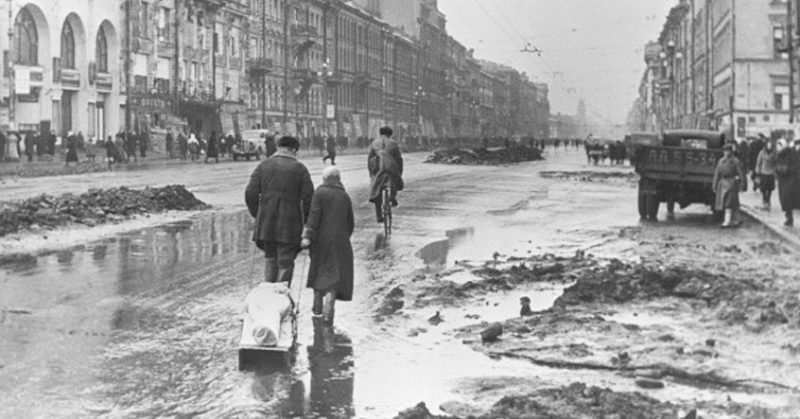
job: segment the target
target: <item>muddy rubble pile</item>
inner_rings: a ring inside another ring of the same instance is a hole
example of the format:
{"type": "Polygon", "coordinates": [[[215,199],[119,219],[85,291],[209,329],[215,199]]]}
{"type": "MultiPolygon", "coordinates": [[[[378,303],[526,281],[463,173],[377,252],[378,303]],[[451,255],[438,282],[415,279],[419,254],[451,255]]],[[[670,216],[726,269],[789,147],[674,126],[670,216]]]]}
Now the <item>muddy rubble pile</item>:
{"type": "MultiPolygon", "coordinates": [[[[661,402],[653,398],[634,392],[615,392],[606,388],[590,387],[582,383],[574,383],[565,387],[541,389],[527,395],[502,397],[488,412],[473,417],[477,419],[511,419],[534,418],[562,419],[585,418],[672,419],[679,418],[696,418],[696,410],[684,411],[677,406],[667,402],[661,402]]],[[[452,419],[456,416],[438,416],[431,414],[424,402],[414,407],[399,413],[394,419],[452,419]]]]}
{"type": "Polygon", "coordinates": [[[522,147],[515,148],[490,149],[478,148],[469,149],[457,148],[444,148],[435,150],[426,160],[425,163],[448,164],[479,165],[497,165],[522,162],[543,160],[541,149],[522,147]]]}
{"type": "Polygon", "coordinates": [[[0,203],[0,236],[12,234],[24,229],[35,230],[42,228],[53,228],[70,224],[81,224],[91,226],[109,222],[116,222],[135,215],[161,212],[169,210],[200,210],[208,208],[208,205],[199,200],[182,185],[171,185],[159,188],[146,188],[142,190],[135,190],[124,187],[105,189],[92,189],[80,195],[66,194],[55,196],[43,194],[23,201],[0,203]]]}
{"type": "Polygon", "coordinates": [[[595,171],[545,171],[540,173],[540,176],[544,178],[572,181],[585,182],[612,183],[638,184],[638,175],[631,171],[627,172],[595,171]]]}

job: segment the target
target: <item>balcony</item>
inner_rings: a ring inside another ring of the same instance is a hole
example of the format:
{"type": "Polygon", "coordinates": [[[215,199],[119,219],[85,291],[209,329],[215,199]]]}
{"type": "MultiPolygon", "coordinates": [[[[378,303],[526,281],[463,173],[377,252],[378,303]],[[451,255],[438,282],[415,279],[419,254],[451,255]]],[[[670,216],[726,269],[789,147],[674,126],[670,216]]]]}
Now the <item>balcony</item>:
{"type": "Polygon", "coordinates": [[[71,69],[61,68],[58,72],[58,79],[63,87],[80,88],[80,72],[75,69],[71,69]]]}
{"type": "Polygon", "coordinates": [[[355,73],[354,78],[354,83],[362,87],[365,87],[371,84],[371,76],[369,72],[362,72],[364,71],[355,73]]]}
{"type": "Polygon", "coordinates": [[[102,91],[111,92],[113,88],[113,76],[109,73],[101,72],[97,72],[95,79],[95,85],[98,91],[102,91]]]}
{"type": "Polygon", "coordinates": [[[151,54],[153,51],[153,43],[151,40],[139,37],[132,37],[131,42],[131,47],[133,52],[147,54],[151,54]]]}
{"type": "Polygon", "coordinates": [[[273,72],[273,63],[272,59],[266,58],[253,58],[247,60],[247,71],[251,76],[258,77],[273,72]]]}
{"type": "Polygon", "coordinates": [[[315,44],[318,35],[315,27],[308,25],[302,25],[296,24],[291,26],[291,37],[292,43],[299,53],[309,48],[315,44]]]}

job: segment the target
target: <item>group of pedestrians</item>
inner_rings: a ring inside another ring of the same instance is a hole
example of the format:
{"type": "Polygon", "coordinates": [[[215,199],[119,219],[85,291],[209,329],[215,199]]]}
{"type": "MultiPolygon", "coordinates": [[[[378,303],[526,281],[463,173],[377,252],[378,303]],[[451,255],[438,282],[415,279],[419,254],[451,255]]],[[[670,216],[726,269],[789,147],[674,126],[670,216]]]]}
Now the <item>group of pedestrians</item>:
{"type": "MultiPolygon", "coordinates": [[[[301,143],[294,137],[285,136],[278,139],[276,152],[258,165],[252,174],[245,191],[245,199],[249,212],[255,219],[253,238],[256,245],[265,255],[264,281],[290,283],[293,277],[296,257],[302,249],[308,248],[311,260],[306,286],[314,290],[312,315],[328,325],[333,325],[335,301],[351,301],[353,292],[353,252],[350,240],[355,228],[352,202],[342,182],[339,170],[333,165],[327,166],[322,172],[322,184],[315,190],[308,168],[296,158],[301,143]]],[[[392,129],[385,127],[380,130],[381,138],[373,143],[368,159],[369,173],[373,183],[390,182],[396,193],[402,183],[402,157],[396,142],[392,138],[392,129]]],[[[391,198],[396,204],[396,194],[391,198]]]]}
{"type": "Polygon", "coordinates": [[[734,227],[741,224],[739,213],[740,206],[739,193],[748,190],[747,174],[751,174],[754,192],[760,192],[764,211],[770,211],[773,191],[777,188],[780,205],[785,216],[784,225],[791,228],[794,224],[793,210],[800,209],[800,139],[789,142],[783,137],[774,142],[762,134],[756,139],[751,139],[738,143],[731,141],[723,146],[723,157],[717,164],[712,185],[715,193],[714,209],[725,213],[722,227],[734,227]]]}

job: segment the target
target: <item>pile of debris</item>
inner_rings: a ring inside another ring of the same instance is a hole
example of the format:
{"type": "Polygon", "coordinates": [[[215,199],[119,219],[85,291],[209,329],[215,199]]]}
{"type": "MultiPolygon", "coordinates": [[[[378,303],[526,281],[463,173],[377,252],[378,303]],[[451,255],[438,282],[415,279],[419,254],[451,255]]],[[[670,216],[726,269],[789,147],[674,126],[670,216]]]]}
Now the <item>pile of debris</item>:
{"type": "Polygon", "coordinates": [[[124,187],[107,189],[92,189],[80,195],[68,194],[53,196],[44,194],[23,201],[0,203],[0,237],[25,229],[36,230],[40,228],[52,228],[75,223],[90,226],[110,222],[117,222],[138,214],[155,213],[170,210],[206,210],[209,206],[198,199],[182,185],[170,185],[160,188],[147,188],[143,190],[135,190],[124,187]]]}
{"type": "Polygon", "coordinates": [[[449,164],[480,165],[500,165],[504,164],[543,160],[541,149],[524,147],[515,147],[513,148],[489,149],[478,148],[472,149],[450,148],[443,148],[435,150],[431,156],[424,162],[428,163],[449,164]]]}

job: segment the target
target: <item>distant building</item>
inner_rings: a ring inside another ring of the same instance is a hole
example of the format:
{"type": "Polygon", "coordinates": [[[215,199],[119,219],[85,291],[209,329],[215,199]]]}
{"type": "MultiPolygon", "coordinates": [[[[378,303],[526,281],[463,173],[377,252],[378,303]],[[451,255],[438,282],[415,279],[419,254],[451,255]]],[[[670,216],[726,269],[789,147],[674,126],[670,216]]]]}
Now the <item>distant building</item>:
{"type": "Polygon", "coordinates": [[[62,138],[69,131],[82,132],[84,136],[103,137],[117,133],[124,124],[123,79],[117,76],[123,74],[121,61],[117,59],[121,52],[124,31],[118,3],[113,1],[96,2],[85,0],[62,1],[54,0],[29,0],[25,2],[8,2],[13,20],[10,46],[8,36],[0,36],[0,50],[4,51],[5,62],[0,105],[0,128],[39,132],[55,131],[62,138]]]}
{"type": "Polygon", "coordinates": [[[787,1],[762,1],[740,0],[718,1],[681,0],[672,9],[661,31],[657,48],[650,43],[645,47],[648,69],[642,78],[638,105],[650,115],[640,115],[645,127],[657,130],[671,128],[700,128],[726,131],[738,139],[787,127],[789,122],[789,66],[786,45],[787,1]]]}

